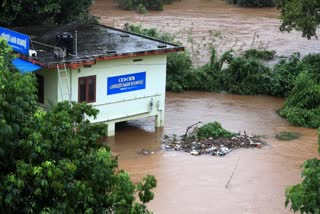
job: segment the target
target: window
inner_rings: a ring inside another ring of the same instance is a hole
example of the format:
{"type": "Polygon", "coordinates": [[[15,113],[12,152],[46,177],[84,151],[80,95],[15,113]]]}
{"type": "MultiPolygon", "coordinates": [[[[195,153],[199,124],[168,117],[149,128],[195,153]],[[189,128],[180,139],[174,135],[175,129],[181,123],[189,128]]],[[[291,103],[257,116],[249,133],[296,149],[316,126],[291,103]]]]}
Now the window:
{"type": "Polygon", "coordinates": [[[79,78],[78,83],[78,101],[81,102],[88,102],[86,103],[95,102],[96,100],[96,76],[86,76],[88,77],[83,77],[79,78]]]}

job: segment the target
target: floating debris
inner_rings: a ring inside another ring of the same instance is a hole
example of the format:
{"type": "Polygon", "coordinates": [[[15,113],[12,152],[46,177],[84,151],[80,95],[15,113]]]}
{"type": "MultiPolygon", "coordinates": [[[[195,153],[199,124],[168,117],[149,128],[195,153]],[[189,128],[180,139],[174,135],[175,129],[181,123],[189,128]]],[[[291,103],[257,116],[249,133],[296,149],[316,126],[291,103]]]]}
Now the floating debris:
{"type": "Polygon", "coordinates": [[[183,136],[182,135],[179,139],[176,135],[172,136],[168,136],[163,140],[162,145],[162,149],[169,151],[183,151],[191,154],[192,155],[197,156],[205,154],[216,156],[224,156],[232,151],[236,149],[243,148],[262,148],[265,144],[259,137],[255,136],[250,136],[245,133],[243,134],[239,133],[229,138],[219,138],[215,139],[211,137],[207,139],[200,139],[195,141],[194,139],[183,136]]]}
{"type": "Polygon", "coordinates": [[[145,155],[149,155],[154,154],[154,152],[147,149],[143,149],[137,152],[139,154],[145,155]]]}

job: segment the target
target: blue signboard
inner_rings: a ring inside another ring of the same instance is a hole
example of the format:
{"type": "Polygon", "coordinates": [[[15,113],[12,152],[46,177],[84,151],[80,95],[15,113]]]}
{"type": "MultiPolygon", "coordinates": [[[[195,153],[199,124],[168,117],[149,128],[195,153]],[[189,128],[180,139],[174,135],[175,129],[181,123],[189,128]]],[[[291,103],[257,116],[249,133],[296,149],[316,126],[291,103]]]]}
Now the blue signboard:
{"type": "Polygon", "coordinates": [[[1,27],[0,28],[0,36],[7,40],[9,45],[16,51],[27,55],[29,54],[29,46],[30,42],[29,40],[29,36],[21,33],[17,32],[1,27]]]}
{"type": "Polygon", "coordinates": [[[146,72],[139,72],[141,73],[136,73],[125,75],[109,77],[107,79],[107,95],[109,95],[127,92],[138,90],[141,90],[146,88],[146,72]]]}

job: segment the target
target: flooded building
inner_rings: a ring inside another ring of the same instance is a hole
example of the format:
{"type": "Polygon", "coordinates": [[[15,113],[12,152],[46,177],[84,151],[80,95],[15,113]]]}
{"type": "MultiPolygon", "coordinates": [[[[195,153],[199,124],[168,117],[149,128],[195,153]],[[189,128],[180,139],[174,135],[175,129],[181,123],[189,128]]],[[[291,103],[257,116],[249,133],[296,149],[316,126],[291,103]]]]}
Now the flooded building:
{"type": "Polygon", "coordinates": [[[93,122],[102,122],[108,125],[107,136],[115,135],[115,123],[146,117],[155,117],[155,126],[160,127],[164,125],[165,93],[167,54],[173,52],[184,51],[183,47],[159,40],[98,24],[85,24],[81,25],[49,26],[40,27],[18,28],[13,31],[0,27],[0,35],[5,38],[15,51],[19,52],[19,58],[14,60],[14,65],[22,72],[35,72],[38,80],[38,94],[39,100],[47,110],[62,100],[84,102],[91,104],[100,111],[96,119],[88,118],[93,122]]]}

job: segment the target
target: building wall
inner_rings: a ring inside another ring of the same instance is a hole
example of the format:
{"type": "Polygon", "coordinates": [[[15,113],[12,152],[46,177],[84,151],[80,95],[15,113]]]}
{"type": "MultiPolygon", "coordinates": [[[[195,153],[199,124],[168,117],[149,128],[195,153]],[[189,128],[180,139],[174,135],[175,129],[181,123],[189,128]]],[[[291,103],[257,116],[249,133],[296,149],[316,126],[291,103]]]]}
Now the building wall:
{"type": "MultiPolygon", "coordinates": [[[[133,58],[118,59],[106,61],[97,62],[97,64],[87,68],[83,67],[77,69],[69,70],[69,83],[71,90],[71,100],[78,101],[78,79],[81,77],[96,75],[96,102],[92,103],[100,112],[95,120],[92,118],[89,119],[93,122],[106,122],[109,126],[108,131],[110,136],[114,134],[114,123],[122,121],[126,121],[143,117],[156,116],[156,126],[163,126],[164,119],[165,101],[166,66],[166,55],[156,55],[152,56],[148,56],[133,58]],[[110,77],[138,73],[140,72],[146,72],[146,85],[145,89],[121,93],[109,95],[107,93],[107,79],[110,77]],[[137,59],[142,59],[142,61],[133,61],[137,59]]],[[[58,96],[58,101],[67,100],[68,97],[66,91],[67,86],[66,81],[62,81],[62,88],[65,94],[61,95],[60,91],[60,87],[55,88],[59,91],[58,96]]]]}
{"type": "Polygon", "coordinates": [[[44,105],[46,109],[48,109],[55,105],[57,103],[58,97],[58,83],[57,72],[55,71],[44,68],[36,72],[39,74],[44,77],[44,105]]]}

